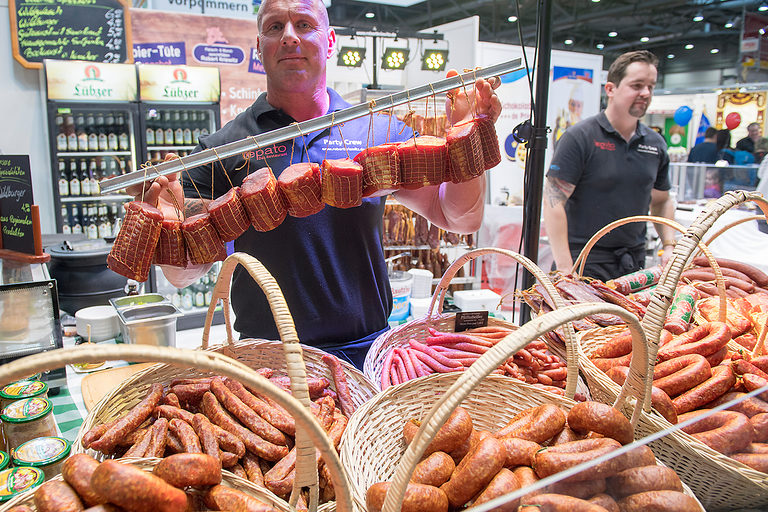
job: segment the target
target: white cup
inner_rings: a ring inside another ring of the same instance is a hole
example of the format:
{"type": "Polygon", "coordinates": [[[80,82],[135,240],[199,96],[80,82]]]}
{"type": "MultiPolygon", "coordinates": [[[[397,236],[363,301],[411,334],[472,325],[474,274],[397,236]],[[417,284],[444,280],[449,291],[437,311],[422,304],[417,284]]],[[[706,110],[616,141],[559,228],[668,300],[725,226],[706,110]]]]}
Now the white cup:
{"type": "Polygon", "coordinates": [[[414,268],[407,271],[409,274],[413,275],[413,280],[411,292],[411,297],[416,298],[420,298],[431,297],[432,293],[432,286],[433,274],[430,270],[414,268]]]}

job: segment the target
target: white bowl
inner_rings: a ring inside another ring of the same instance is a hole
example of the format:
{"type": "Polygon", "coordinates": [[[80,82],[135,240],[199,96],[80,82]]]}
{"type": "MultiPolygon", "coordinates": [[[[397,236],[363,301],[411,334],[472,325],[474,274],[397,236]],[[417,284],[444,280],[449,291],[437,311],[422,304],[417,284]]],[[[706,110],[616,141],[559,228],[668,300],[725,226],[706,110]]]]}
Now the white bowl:
{"type": "Polygon", "coordinates": [[[108,340],[116,337],[120,331],[118,315],[113,306],[94,306],[81,309],[75,313],[77,334],[84,338],[87,341],[96,342],[108,340]],[[89,338],[88,325],[90,325],[90,341],[89,338]]]}

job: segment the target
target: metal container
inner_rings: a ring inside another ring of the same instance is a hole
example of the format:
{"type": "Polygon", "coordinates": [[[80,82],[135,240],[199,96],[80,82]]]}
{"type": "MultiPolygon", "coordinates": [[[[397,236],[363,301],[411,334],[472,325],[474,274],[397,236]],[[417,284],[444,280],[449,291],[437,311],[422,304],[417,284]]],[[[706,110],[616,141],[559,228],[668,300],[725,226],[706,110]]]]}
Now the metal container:
{"type": "Polygon", "coordinates": [[[120,321],[123,338],[126,343],[142,344],[175,347],[176,320],[184,314],[170,302],[163,303],[149,304],[117,309],[120,321]]]}
{"type": "Polygon", "coordinates": [[[146,293],[148,294],[134,295],[109,299],[110,304],[117,310],[130,307],[141,306],[149,304],[165,303],[169,302],[164,296],[158,293],[146,293]]]}

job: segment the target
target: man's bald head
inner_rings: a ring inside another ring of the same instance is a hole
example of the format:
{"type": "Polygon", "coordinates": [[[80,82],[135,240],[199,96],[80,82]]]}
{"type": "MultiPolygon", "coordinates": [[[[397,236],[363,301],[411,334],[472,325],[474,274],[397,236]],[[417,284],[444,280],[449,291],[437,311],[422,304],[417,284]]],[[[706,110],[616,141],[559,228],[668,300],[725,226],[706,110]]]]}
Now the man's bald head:
{"type": "MultiPolygon", "coordinates": [[[[297,0],[297,3],[308,5],[320,15],[320,19],[323,23],[326,29],[330,26],[327,10],[322,0],[297,0]]],[[[268,12],[269,6],[274,3],[282,0],[263,0],[257,13],[257,25],[260,33],[262,30],[262,21],[264,13],[268,12]]]]}

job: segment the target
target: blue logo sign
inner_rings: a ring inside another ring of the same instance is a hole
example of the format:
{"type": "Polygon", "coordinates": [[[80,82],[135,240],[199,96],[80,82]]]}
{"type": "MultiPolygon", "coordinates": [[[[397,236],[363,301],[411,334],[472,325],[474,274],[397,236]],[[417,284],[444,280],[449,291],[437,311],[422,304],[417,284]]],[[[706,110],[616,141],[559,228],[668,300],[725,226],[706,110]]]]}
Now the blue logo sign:
{"type": "Polygon", "coordinates": [[[258,53],[256,48],[251,48],[250,58],[249,61],[248,72],[252,73],[261,74],[267,74],[262,63],[258,58],[258,53]]]}
{"type": "Polygon", "coordinates": [[[245,52],[238,46],[197,44],[193,50],[193,56],[198,62],[206,64],[217,64],[238,65],[244,62],[245,58],[245,52]]]}
{"type": "Polygon", "coordinates": [[[186,51],[184,42],[166,42],[164,43],[142,43],[133,45],[133,55],[135,63],[154,64],[177,65],[186,65],[186,51]]]}
{"type": "Polygon", "coordinates": [[[519,143],[514,139],[513,134],[509,134],[506,138],[504,144],[504,148],[506,156],[509,160],[514,161],[516,160],[516,153],[517,147],[519,143]]]}

